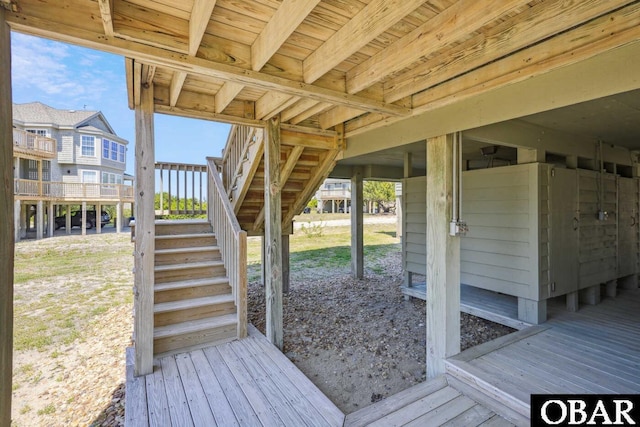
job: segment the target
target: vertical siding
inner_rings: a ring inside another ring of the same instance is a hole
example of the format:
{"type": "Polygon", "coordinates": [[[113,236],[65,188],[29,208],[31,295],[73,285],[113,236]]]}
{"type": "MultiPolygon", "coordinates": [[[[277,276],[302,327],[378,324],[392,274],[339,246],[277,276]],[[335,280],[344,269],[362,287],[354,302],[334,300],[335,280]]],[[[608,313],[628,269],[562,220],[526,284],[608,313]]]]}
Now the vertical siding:
{"type": "Polygon", "coordinates": [[[618,221],[618,276],[623,277],[629,275],[638,273],[639,251],[639,228],[638,224],[639,218],[638,212],[639,206],[639,180],[635,178],[626,178],[620,177],[618,180],[618,206],[619,210],[618,221]]]}
{"type": "Polygon", "coordinates": [[[537,184],[538,210],[537,215],[532,215],[532,221],[538,222],[531,224],[532,232],[537,232],[535,236],[538,242],[538,257],[533,257],[537,262],[538,280],[539,288],[534,299],[545,299],[549,297],[549,287],[551,271],[550,266],[551,249],[550,247],[551,229],[550,214],[551,210],[550,201],[550,169],[549,165],[539,163],[536,169],[531,168],[531,173],[535,173],[537,184]]]}
{"type": "Polygon", "coordinates": [[[578,175],[580,223],[579,236],[579,285],[581,289],[599,284],[617,278],[617,189],[615,175],[605,174],[602,180],[604,190],[600,191],[601,180],[597,171],[579,170],[578,175]],[[608,218],[603,221],[598,220],[599,200],[603,210],[608,213],[608,218]]]}
{"type": "Polygon", "coordinates": [[[462,219],[466,221],[470,230],[461,242],[461,281],[466,284],[525,298],[537,299],[538,281],[538,239],[538,219],[537,212],[544,207],[538,207],[538,190],[537,181],[531,178],[537,176],[537,164],[529,164],[463,172],[463,208],[462,219]]]}
{"type": "Polygon", "coordinates": [[[61,132],[60,137],[57,139],[60,146],[58,150],[58,154],[57,158],[59,163],[73,163],[74,161],[75,148],[74,145],[74,136],[72,132],[61,132]]]}
{"type": "Polygon", "coordinates": [[[403,180],[404,193],[403,196],[403,228],[405,231],[405,238],[403,241],[403,266],[406,271],[417,274],[426,275],[426,177],[416,177],[403,180]]]}

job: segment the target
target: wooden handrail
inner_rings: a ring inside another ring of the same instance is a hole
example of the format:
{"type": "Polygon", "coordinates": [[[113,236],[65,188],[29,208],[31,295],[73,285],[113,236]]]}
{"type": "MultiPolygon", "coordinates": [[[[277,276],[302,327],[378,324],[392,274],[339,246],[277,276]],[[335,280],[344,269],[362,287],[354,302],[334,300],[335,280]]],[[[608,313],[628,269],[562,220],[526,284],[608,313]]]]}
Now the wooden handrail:
{"type": "Polygon", "coordinates": [[[129,200],[133,201],[134,197],[133,187],[128,185],[120,184],[96,183],[82,183],[60,182],[20,179],[14,179],[14,192],[16,196],[28,196],[51,199],[72,200],[99,200],[103,199],[110,200],[129,200]]]}
{"type": "Polygon", "coordinates": [[[237,313],[237,338],[244,338],[247,334],[247,233],[241,229],[222,183],[215,158],[207,158],[208,176],[208,217],[216,237],[222,260],[224,264],[235,301],[237,313]]]}
{"type": "Polygon", "coordinates": [[[56,156],[57,152],[57,145],[56,139],[28,132],[24,130],[13,128],[13,139],[15,148],[23,150],[26,152],[31,152],[35,154],[45,155],[47,157],[52,158],[56,156]]]}

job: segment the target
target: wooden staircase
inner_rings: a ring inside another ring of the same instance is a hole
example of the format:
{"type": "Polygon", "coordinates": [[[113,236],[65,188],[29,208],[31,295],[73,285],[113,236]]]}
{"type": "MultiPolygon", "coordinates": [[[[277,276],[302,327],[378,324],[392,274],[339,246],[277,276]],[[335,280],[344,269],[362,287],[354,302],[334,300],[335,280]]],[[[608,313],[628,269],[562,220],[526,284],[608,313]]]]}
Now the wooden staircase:
{"type": "Polygon", "coordinates": [[[153,338],[154,355],[165,355],[177,351],[182,351],[229,341],[236,338],[237,324],[236,308],[226,272],[211,224],[206,220],[157,220],[155,226],[156,235],[155,242],[154,329],[153,338]]]}
{"type": "MultiPolygon", "coordinates": [[[[284,127],[281,131],[280,168],[282,221],[283,231],[288,229],[294,216],[300,213],[332,170],[343,142],[333,134],[320,132],[315,134],[300,133],[284,127]]],[[[261,235],[264,231],[264,151],[265,137],[262,129],[236,125],[231,129],[220,164],[224,185],[234,212],[242,229],[251,235],[261,235]]]]}

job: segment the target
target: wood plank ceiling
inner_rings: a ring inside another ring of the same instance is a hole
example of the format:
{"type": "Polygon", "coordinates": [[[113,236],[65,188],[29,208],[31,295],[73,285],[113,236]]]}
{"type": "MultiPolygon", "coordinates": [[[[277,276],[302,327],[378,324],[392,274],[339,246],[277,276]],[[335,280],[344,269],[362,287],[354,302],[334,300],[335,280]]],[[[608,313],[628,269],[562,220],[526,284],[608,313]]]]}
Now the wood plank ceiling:
{"type": "Polygon", "coordinates": [[[343,127],[347,137],[453,102],[460,93],[476,93],[545,72],[549,67],[567,64],[640,39],[640,2],[627,0],[505,0],[498,2],[467,0],[149,0],[0,0],[9,11],[7,20],[14,30],[96,48],[127,56],[130,107],[136,103],[136,84],[154,83],[156,112],[255,125],[280,113],[283,124],[308,132],[329,134],[343,127]]]}

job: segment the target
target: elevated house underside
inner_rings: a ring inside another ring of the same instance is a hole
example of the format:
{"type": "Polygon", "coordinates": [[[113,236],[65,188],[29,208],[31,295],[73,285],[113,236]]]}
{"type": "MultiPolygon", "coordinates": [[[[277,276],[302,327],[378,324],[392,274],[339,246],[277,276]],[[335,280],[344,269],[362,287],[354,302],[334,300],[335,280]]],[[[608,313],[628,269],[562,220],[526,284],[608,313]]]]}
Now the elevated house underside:
{"type": "MultiPolygon", "coordinates": [[[[351,179],[351,206],[361,206],[363,178],[399,180],[416,195],[403,200],[406,288],[415,288],[411,274],[424,275],[427,316],[427,376],[434,379],[448,370],[446,359],[459,353],[460,282],[517,297],[518,317],[528,323],[542,323],[548,315],[547,300],[564,297],[568,312],[599,300],[601,283],[611,296],[618,288],[638,288],[638,153],[640,142],[640,2],[625,0],[598,1],[516,0],[497,2],[377,0],[349,1],[195,0],[176,3],[151,0],[0,0],[0,23],[11,30],[99,49],[125,57],[129,107],[136,110],[136,248],[135,349],[131,358],[133,375],[154,375],[154,355],[168,355],[246,337],[246,235],[264,235],[266,249],[267,339],[281,348],[283,269],[291,223],[327,176],[351,179]],[[180,234],[163,223],[156,227],[154,211],[155,161],[153,139],[154,112],[234,124],[222,158],[207,158],[209,217],[205,224],[188,224],[180,234]],[[507,241],[506,250],[495,243],[507,241]]],[[[0,113],[3,151],[11,145],[9,30],[5,27],[0,37],[0,113]]],[[[0,413],[6,414],[11,392],[11,329],[0,331],[3,350],[0,377],[0,413]]],[[[351,208],[353,274],[362,277],[362,211],[351,208]]],[[[0,322],[11,325],[12,279],[2,277],[0,322]]],[[[2,221],[0,247],[13,247],[12,221],[2,221]]],[[[11,249],[4,249],[0,271],[13,271],[11,249]]],[[[208,350],[208,363],[225,356],[222,350],[208,350]]],[[[11,186],[4,184],[0,197],[12,201],[11,186]]],[[[637,341],[637,322],[624,328],[637,341]]],[[[13,219],[11,204],[3,204],[3,215],[13,219]]],[[[2,170],[10,169],[11,154],[3,158],[2,170]]],[[[518,404],[512,421],[527,412],[518,404]]],[[[623,389],[638,392],[637,383],[623,389]]],[[[476,372],[490,369],[477,363],[476,372]]]]}

